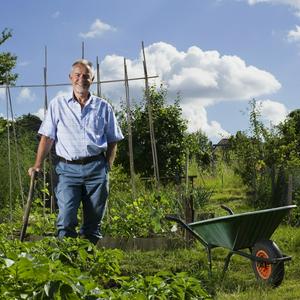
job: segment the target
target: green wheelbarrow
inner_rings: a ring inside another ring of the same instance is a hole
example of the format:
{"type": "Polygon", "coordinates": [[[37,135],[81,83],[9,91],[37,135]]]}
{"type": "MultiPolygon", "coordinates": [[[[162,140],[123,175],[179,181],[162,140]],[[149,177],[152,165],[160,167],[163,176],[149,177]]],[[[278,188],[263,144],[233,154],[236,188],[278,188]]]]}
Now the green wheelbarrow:
{"type": "Polygon", "coordinates": [[[210,276],[212,271],[212,264],[211,249],[218,247],[222,247],[228,249],[229,253],[226,258],[223,270],[222,277],[223,278],[228,268],[230,260],[233,254],[236,254],[251,260],[253,270],[258,280],[275,287],[280,285],[284,277],[284,262],[292,259],[291,256],[287,256],[282,253],[274,242],[269,239],[283,219],[291,209],[297,206],[293,205],[238,214],[233,214],[232,210],[223,205],[221,207],[227,211],[230,215],[187,224],[175,215],[167,215],[166,218],[171,221],[175,221],[182,227],[193,235],[205,248],[207,252],[210,276]],[[249,248],[249,253],[244,250],[249,248]]]}

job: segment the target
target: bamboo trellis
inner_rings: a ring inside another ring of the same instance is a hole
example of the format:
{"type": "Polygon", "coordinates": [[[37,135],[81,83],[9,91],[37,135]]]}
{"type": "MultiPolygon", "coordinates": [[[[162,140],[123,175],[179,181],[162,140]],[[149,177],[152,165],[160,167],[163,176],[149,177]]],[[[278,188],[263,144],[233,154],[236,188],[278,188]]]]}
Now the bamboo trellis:
{"type": "MultiPolygon", "coordinates": [[[[130,168],[133,196],[135,196],[134,173],[134,158],[132,142],[131,119],[130,110],[129,87],[129,81],[144,80],[145,82],[145,94],[147,103],[150,132],[151,148],[153,161],[154,177],[157,184],[159,184],[159,172],[157,155],[155,137],[153,123],[152,110],[149,86],[149,79],[153,79],[159,77],[156,75],[152,76],[148,76],[145,52],[144,47],[144,43],[142,42],[143,63],[144,75],[145,76],[129,78],[126,63],[126,58],[124,58],[124,79],[106,80],[100,80],[100,70],[98,56],[96,58],[96,80],[92,84],[97,84],[97,96],[101,97],[101,84],[124,82],[125,88],[125,95],[127,107],[127,114],[129,145],[129,150],[130,168]]],[[[44,113],[45,115],[48,108],[48,95],[47,88],[52,87],[70,86],[72,83],[59,83],[49,84],[47,80],[47,47],[45,46],[44,56],[45,54],[45,61],[43,70],[44,84],[14,85],[10,85],[0,86],[0,88],[6,88],[7,108],[7,119],[9,119],[9,106],[11,111],[11,117],[13,120],[13,112],[10,93],[10,88],[31,88],[44,87],[44,113]]],[[[52,187],[51,210],[54,209],[53,192],[52,163],[51,155],[49,155],[50,174],[51,186],[52,187]]],[[[11,160],[10,137],[10,130],[8,125],[8,150],[9,160],[11,160]]],[[[85,47],[82,41],[81,53],[81,57],[84,58],[85,47]]],[[[11,172],[12,172],[10,163],[9,161],[10,185],[10,191],[12,184],[11,172]]],[[[11,219],[12,217],[12,206],[11,191],[10,193],[10,199],[11,219]]],[[[16,146],[17,150],[17,138],[13,127],[16,146]]],[[[22,186],[21,189],[23,206],[24,204],[22,186]]],[[[46,184],[46,176],[44,178],[44,188],[46,184]]],[[[20,166],[17,167],[20,173],[20,166]]],[[[44,195],[44,203],[45,201],[45,193],[44,195]]],[[[44,172],[44,177],[46,173],[44,172]]]]}

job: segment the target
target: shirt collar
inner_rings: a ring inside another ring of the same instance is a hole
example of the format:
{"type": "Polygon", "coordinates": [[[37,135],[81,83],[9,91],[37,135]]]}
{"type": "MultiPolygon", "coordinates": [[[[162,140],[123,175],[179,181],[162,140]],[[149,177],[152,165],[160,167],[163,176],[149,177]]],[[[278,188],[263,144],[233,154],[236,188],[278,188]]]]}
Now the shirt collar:
{"type": "MultiPolygon", "coordinates": [[[[70,94],[66,97],[68,103],[70,103],[72,101],[77,103],[76,99],[74,98],[74,94],[72,93],[70,94]]],[[[94,100],[94,98],[91,92],[90,95],[86,103],[87,104],[93,104],[94,100]]]]}

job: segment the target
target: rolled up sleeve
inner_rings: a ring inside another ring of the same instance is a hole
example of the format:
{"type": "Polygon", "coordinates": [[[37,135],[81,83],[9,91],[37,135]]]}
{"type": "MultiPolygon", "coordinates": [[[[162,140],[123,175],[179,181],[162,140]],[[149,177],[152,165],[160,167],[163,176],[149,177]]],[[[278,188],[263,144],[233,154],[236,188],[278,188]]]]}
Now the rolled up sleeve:
{"type": "Polygon", "coordinates": [[[54,140],[56,140],[56,134],[57,128],[55,118],[54,107],[51,101],[50,104],[44,119],[39,129],[38,133],[42,135],[46,136],[54,140]]]}

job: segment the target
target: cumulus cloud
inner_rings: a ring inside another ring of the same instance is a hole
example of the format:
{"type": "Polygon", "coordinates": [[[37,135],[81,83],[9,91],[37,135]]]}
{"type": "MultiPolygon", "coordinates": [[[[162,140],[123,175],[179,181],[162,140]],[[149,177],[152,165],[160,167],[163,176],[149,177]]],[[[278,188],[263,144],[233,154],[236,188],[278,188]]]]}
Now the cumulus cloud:
{"type": "Polygon", "coordinates": [[[67,97],[71,95],[72,95],[72,91],[73,91],[71,86],[67,86],[65,89],[61,90],[58,91],[54,97],[54,98],[57,97],[67,97]]]}
{"type": "Polygon", "coordinates": [[[80,33],[79,36],[85,39],[88,38],[95,38],[100,37],[105,33],[109,31],[116,31],[116,28],[108,24],[103,22],[99,19],[96,19],[92,24],[89,31],[85,33],[80,33]]]}
{"type": "MultiPolygon", "coordinates": [[[[184,116],[189,122],[188,128],[192,132],[201,129],[212,139],[216,139],[230,135],[217,120],[210,120],[207,114],[206,107],[222,101],[245,101],[278,91],[281,85],[271,73],[250,65],[237,56],[222,55],[216,51],[204,51],[194,46],[184,51],[178,51],[174,46],[159,41],[145,48],[148,70],[148,75],[159,75],[158,79],[150,80],[150,84],[158,86],[163,83],[168,87],[168,101],[173,102],[179,92],[181,96],[181,104],[184,116]]],[[[100,63],[101,81],[124,78],[124,58],[117,55],[107,55],[100,63]]],[[[120,97],[125,98],[124,82],[102,84],[101,89],[103,95],[111,101],[116,108],[120,102],[120,97]]],[[[142,53],[135,59],[127,59],[128,78],[143,77],[142,53]]],[[[136,102],[142,101],[144,85],[144,80],[129,81],[130,91],[130,98],[136,102]]],[[[58,92],[55,96],[69,95],[73,89],[69,87],[58,92]]],[[[266,115],[271,115],[271,110],[265,107],[266,115]]],[[[274,112],[272,120],[276,121],[274,112]]],[[[92,90],[97,89],[94,84],[92,90]]]]}
{"type": "Polygon", "coordinates": [[[24,67],[29,65],[31,63],[28,61],[23,61],[19,63],[18,62],[18,66],[24,67]]]}
{"type": "Polygon", "coordinates": [[[300,42],[300,26],[296,25],[296,29],[294,30],[289,31],[288,36],[288,40],[291,42],[300,42]]]}
{"type": "Polygon", "coordinates": [[[36,98],[35,94],[28,88],[26,87],[27,88],[22,88],[18,96],[17,95],[17,100],[19,103],[24,102],[33,102],[36,98]]]}
{"type": "Polygon", "coordinates": [[[0,88],[0,100],[5,100],[6,98],[6,89],[4,88],[0,88]]]}
{"type": "Polygon", "coordinates": [[[295,14],[300,17],[300,1],[298,0],[247,0],[247,1],[250,5],[254,5],[260,3],[265,3],[276,4],[287,5],[294,9],[295,10],[295,14]]]}
{"type": "MultiPolygon", "coordinates": [[[[179,51],[173,46],[164,42],[160,42],[147,46],[145,50],[149,75],[159,75],[159,79],[151,81],[158,86],[162,81],[168,88],[168,95],[170,100],[175,98],[179,91],[182,98],[181,103],[184,110],[185,116],[189,116],[189,129],[195,131],[201,129],[211,137],[219,134],[224,135],[228,134],[217,121],[208,121],[205,107],[215,104],[222,101],[245,101],[265,95],[274,93],[280,89],[281,85],[275,77],[270,73],[253,66],[245,64],[247,63],[237,56],[222,55],[217,51],[204,51],[198,47],[194,46],[189,48],[185,51],[179,51]]],[[[123,78],[123,57],[116,55],[107,55],[100,64],[101,72],[101,80],[107,80],[123,78]]],[[[138,58],[131,60],[127,59],[128,77],[143,77],[142,54],[138,58]]],[[[103,85],[102,92],[110,99],[114,99],[118,101],[120,96],[125,93],[123,84],[103,85]]],[[[129,81],[131,98],[140,99],[144,85],[144,81],[129,81]]]]}
{"type": "Polygon", "coordinates": [[[208,137],[213,140],[218,140],[225,137],[229,137],[231,133],[229,133],[221,127],[220,123],[214,120],[212,121],[208,121],[207,112],[203,106],[194,104],[189,105],[184,103],[182,106],[183,116],[188,122],[188,132],[194,132],[200,129],[205,132],[208,137]]]}
{"type": "Polygon", "coordinates": [[[45,113],[45,109],[44,108],[40,108],[37,112],[33,113],[33,115],[37,116],[39,119],[43,121],[44,119],[45,113]]]}
{"type": "Polygon", "coordinates": [[[60,11],[57,11],[55,12],[50,16],[55,19],[59,17],[60,15],[60,11]]]}
{"type": "Polygon", "coordinates": [[[270,100],[258,100],[257,103],[260,110],[261,116],[263,120],[267,123],[271,123],[273,125],[277,125],[285,119],[289,112],[285,105],[279,102],[270,100]]]}
{"type": "MultiPolygon", "coordinates": [[[[203,106],[212,105],[220,101],[247,100],[257,97],[261,95],[274,93],[280,89],[281,85],[271,73],[253,66],[247,66],[245,62],[240,58],[236,56],[221,55],[216,51],[204,51],[195,46],[191,47],[185,52],[181,52],[171,45],[161,42],[150,45],[151,46],[145,48],[148,68],[148,73],[152,75],[157,74],[162,82],[166,84],[170,93],[174,95],[180,90],[183,98],[183,102],[192,102],[201,103],[203,106]]],[[[101,63],[101,67],[103,78],[108,79],[114,79],[123,77],[123,58],[116,55],[111,55],[105,57],[101,63]]],[[[142,58],[140,57],[135,60],[127,60],[129,77],[138,76],[143,75],[143,69],[141,64],[142,58]]]]}

